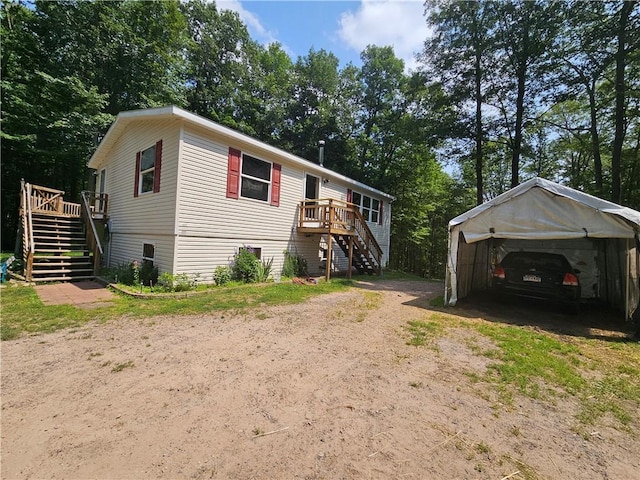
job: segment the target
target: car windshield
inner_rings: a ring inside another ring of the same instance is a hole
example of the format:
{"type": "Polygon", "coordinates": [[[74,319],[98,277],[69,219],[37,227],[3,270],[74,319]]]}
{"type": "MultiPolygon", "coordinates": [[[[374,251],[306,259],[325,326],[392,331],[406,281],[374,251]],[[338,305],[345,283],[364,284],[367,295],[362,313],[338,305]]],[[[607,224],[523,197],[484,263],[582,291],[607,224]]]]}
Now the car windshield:
{"type": "Polygon", "coordinates": [[[567,262],[561,255],[538,253],[528,252],[526,253],[510,253],[503,260],[502,265],[506,267],[520,269],[554,270],[563,270],[567,269],[567,262]]]}

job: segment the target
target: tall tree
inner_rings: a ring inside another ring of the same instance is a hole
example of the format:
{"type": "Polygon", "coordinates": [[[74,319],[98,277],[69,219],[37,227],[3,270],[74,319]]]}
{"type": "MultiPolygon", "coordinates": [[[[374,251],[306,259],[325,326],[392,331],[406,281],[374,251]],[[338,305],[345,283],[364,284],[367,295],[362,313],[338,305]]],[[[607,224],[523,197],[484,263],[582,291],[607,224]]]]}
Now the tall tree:
{"type": "Polygon", "coordinates": [[[226,125],[244,131],[248,128],[239,112],[241,104],[241,92],[249,87],[249,64],[253,59],[253,54],[257,46],[250,37],[247,29],[240,19],[237,13],[229,10],[218,11],[216,4],[198,0],[192,0],[181,6],[188,21],[189,41],[187,51],[188,66],[187,79],[187,105],[189,110],[226,125]]]}
{"type": "Polygon", "coordinates": [[[621,203],[621,173],[622,153],[626,127],[626,90],[627,80],[625,71],[630,51],[640,49],[638,28],[640,28],[638,2],[625,0],[622,4],[617,16],[618,20],[616,29],[617,45],[615,56],[615,136],[613,145],[612,166],[612,200],[617,203],[621,203]],[[631,14],[635,11],[636,15],[634,20],[631,14]]]}
{"type": "Polygon", "coordinates": [[[404,74],[404,62],[395,56],[392,47],[379,47],[370,45],[361,53],[362,65],[360,79],[363,85],[363,95],[359,121],[359,130],[357,140],[360,169],[365,180],[375,186],[382,187],[395,155],[404,140],[398,133],[402,118],[405,113],[406,99],[404,92],[406,81],[404,74]]]}
{"type": "Polygon", "coordinates": [[[427,2],[427,11],[432,13],[426,18],[428,22],[437,32],[426,44],[421,56],[423,61],[432,66],[430,73],[435,76],[440,76],[447,92],[451,95],[452,100],[457,103],[460,114],[466,116],[466,104],[469,100],[474,103],[475,112],[472,120],[468,122],[471,126],[466,136],[473,139],[474,145],[476,200],[478,205],[484,201],[483,188],[483,147],[486,140],[483,110],[484,97],[487,83],[486,79],[492,57],[491,50],[495,44],[494,36],[496,19],[493,15],[493,10],[487,7],[486,2],[469,1],[453,2],[439,0],[427,2]]]}
{"type": "Polygon", "coordinates": [[[283,136],[293,152],[305,158],[312,159],[318,159],[318,140],[326,140],[326,155],[329,160],[333,158],[342,140],[337,124],[337,94],[339,83],[338,59],[335,55],[324,50],[317,51],[312,48],[307,55],[298,59],[294,67],[294,79],[291,86],[291,100],[287,115],[287,126],[283,136]]]}
{"type": "Polygon", "coordinates": [[[504,3],[490,3],[499,19],[497,34],[500,41],[500,46],[506,57],[507,62],[502,69],[495,69],[493,82],[496,90],[496,96],[501,97],[501,104],[506,98],[508,103],[501,107],[511,153],[511,188],[519,184],[520,163],[523,145],[523,132],[528,111],[534,119],[536,106],[542,99],[540,93],[544,89],[545,79],[549,71],[549,55],[554,49],[560,22],[557,3],[534,0],[523,0],[504,3]],[[510,112],[512,108],[516,118],[511,118],[510,112]]]}

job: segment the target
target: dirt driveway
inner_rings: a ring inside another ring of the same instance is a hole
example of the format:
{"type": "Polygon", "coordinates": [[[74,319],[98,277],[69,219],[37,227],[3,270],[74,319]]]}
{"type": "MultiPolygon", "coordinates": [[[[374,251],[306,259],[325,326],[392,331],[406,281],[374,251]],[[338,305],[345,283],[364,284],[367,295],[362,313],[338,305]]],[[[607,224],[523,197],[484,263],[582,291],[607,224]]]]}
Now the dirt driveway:
{"type": "Polygon", "coordinates": [[[471,331],[452,327],[433,348],[407,346],[406,321],[424,319],[434,313],[428,309],[429,299],[441,293],[440,283],[388,281],[314,298],[305,304],[207,316],[157,317],[141,321],[125,318],[98,325],[2,342],[2,478],[127,479],[165,478],[208,479],[439,479],[636,478],[640,467],[640,444],[636,436],[603,426],[587,441],[571,429],[576,406],[569,397],[554,405],[521,398],[512,409],[500,409],[469,380],[470,374],[483,374],[490,360],[472,353],[464,339],[471,331]]]}

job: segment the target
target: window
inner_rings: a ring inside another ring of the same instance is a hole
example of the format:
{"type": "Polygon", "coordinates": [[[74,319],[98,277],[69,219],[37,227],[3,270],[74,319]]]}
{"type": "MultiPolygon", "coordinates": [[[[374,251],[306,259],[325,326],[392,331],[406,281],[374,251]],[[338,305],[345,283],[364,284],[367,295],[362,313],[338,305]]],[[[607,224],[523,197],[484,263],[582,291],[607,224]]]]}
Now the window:
{"type": "Polygon", "coordinates": [[[156,148],[155,145],[141,152],[140,181],[140,193],[143,193],[153,191],[155,163],[155,154],[156,148]]]}
{"type": "Polygon", "coordinates": [[[381,202],[377,199],[375,199],[357,192],[352,192],[351,196],[352,200],[350,202],[360,207],[360,210],[364,218],[368,222],[377,223],[381,223],[381,202]]]}
{"type": "Polygon", "coordinates": [[[243,156],[241,176],[241,196],[255,199],[267,202],[269,198],[269,189],[271,182],[271,164],[248,155],[244,154],[243,156]]]}
{"type": "Polygon", "coordinates": [[[143,266],[148,265],[153,268],[155,257],[155,245],[148,243],[143,243],[143,251],[142,258],[143,266]]]}
{"type": "Polygon", "coordinates": [[[380,204],[379,200],[376,199],[372,199],[371,216],[371,222],[374,223],[379,223],[380,211],[380,204]]]}
{"type": "Polygon", "coordinates": [[[136,158],[136,171],[134,197],[136,197],[143,193],[152,192],[159,192],[160,188],[160,178],[162,147],[162,139],[154,145],[144,150],[137,153],[136,158]]]}
{"type": "Polygon", "coordinates": [[[281,165],[264,161],[246,154],[242,154],[241,151],[230,147],[228,159],[227,186],[226,196],[229,198],[238,199],[239,197],[250,198],[270,203],[270,205],[279,206],[280,199],[281,165]]]}

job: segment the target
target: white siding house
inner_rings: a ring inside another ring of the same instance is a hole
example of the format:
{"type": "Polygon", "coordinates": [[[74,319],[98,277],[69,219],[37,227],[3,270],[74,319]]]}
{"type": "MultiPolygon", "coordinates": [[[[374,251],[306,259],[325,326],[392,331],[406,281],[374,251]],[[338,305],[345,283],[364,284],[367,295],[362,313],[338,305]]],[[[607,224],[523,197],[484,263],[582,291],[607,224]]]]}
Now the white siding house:
{"type": "Polygon", "coordinates": [[[313,163],[174,106],[120,113],[89,161],[88,166],[96,171],[96,190],[108,194],[109,240],[106,250],[106,266],[114,266],[134,260],[150,259],[161,272],[199,274],[201,280],[211,282],[215,267],[229,264],[240,248],[251,245],[263,260],[274,257],[273,272],[278,275],[282,268],[285,250],[306,257],[310,274],[321,274],[326,264],[323,260],[328,239],[332,242],[332,271],[345,271],[348,267],[348,247],[339,248],[338,240],[345,240],[334,231],[310,228],[300,220],[308,214],[318,227],[318,216],[329,215],[329,210],[305,210],[301,203],[311,199],[330,199],[360,211],[382,254],[375,269],[383,267],[388,262],[392,196],[313,163]]]}

